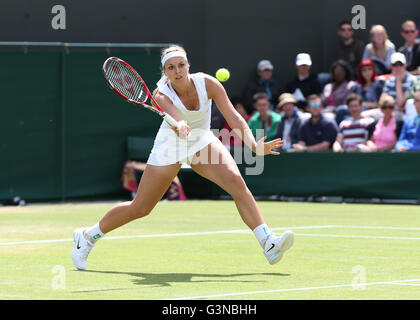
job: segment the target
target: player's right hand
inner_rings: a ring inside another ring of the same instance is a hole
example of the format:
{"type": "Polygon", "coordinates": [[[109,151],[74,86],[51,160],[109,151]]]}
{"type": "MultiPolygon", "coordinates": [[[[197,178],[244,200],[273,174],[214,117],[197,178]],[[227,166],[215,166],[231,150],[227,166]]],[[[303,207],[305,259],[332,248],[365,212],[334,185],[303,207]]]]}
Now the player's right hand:
{"type": "Polygon", "coordinates": [[[179,121],[179,128],[175,126],[172,126],[172,128],[181,139],[186,139],[189,135],[191,131],[190,127],[187,124],[184,120],[180,120],[182,121],[179,121]]]}

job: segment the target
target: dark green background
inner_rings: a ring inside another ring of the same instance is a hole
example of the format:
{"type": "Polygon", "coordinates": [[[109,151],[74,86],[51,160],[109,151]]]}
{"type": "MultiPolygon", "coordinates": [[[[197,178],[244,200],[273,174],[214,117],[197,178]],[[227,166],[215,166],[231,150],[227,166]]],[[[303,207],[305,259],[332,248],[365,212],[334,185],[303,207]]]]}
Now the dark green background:
{"type": "Polygon", "coordinates": [[[18,195],[28,200],[62,199],[122,193],[120,180],[122,167],[127,155],[127,136],[154,136],[162,120],[157,115],[140,107],[125,102],[110,90],[103,77],[102,64],[109,55],[117,55],[130,63],[138,70],[142,70],[146,82],[153,86],[160,77],[159,71],[155,66],[159,65],[160,53],[158,49],[145,51],[127,52],[122,51],[108,52],[104,50],[92,52],[80,51],[73,49],[69,51],[54,50],[50,52],[39,52],[31,49],[25,54],[23,50],[0,52],[0,69],[2,73],[0,80],[0,87],[4,90],[1,104],[0,143],[0,200],[18,195]]]}

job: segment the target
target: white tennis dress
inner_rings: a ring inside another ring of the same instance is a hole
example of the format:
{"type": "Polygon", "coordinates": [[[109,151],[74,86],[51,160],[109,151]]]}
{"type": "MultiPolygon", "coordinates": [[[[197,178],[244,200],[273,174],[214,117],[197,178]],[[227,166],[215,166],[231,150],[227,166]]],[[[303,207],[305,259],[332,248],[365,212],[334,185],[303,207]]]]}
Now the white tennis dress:
{"type": "Polygon", "coordinates": [[[193,81],[198,94],[199,102],[199,110],[192,111],[187,109],[182,102],[169,81],[166,85],[160,87],[158,91],[169,97],[169,98],[177,109],[182,119],[186,121],[191,130],[190,136],[186,139],[179,138],[166,121],[163,121],[155,139],[154,144],[148,159],[147,164],[158,166],[163,166],[173,164],[177,162],[186,163],[190,164],[195,153],[201,150],[217,138],[210,129],[211,111],[212,100],[208,98],[205,82],[204,73],[189,74],[193,81]]]}

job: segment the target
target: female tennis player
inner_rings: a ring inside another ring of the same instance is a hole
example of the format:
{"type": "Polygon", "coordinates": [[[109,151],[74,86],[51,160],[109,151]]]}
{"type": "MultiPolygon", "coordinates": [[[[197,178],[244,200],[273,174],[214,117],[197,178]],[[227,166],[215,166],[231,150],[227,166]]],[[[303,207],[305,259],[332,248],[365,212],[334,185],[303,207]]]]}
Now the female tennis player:
{"type": "Polygon", "coordinates": [[[171,46],[163,51],[161,56],[162,76],[154,93],[154,98],[162,109],[180,123],[179,128],[171,127],[167,122],[163,121],[157,135],[134,200],[119,204],[110,209],[93,227],[74,230],[75,245],[71,255],[74,264],[79,271],[86,269],[87,257],[96,242],[109,232],[131,221],[147,216],[162,197],[179,171],[183,163],[188,163],[195,172],[215,183],[231,195],[244,222],[254,233],[263,250],[264,255],[270,264],[275,264],[281,259],[285,251],[293,245],[294,233],[288,230],[279,237],[274,235],[267,226],[253,196],[246,185],[232,156],[210,129],[211,104],[213,99],[231,128],[235,130],[249,148],[258,155],[279,154],[273,150],[282,146],[282,139],[265,142],[266,136],[256,141],[243,117],[233,108],[224,88],[216,78],[203,73],[189,74],[190,67],[185,50],[178,46],[171,46]]]}

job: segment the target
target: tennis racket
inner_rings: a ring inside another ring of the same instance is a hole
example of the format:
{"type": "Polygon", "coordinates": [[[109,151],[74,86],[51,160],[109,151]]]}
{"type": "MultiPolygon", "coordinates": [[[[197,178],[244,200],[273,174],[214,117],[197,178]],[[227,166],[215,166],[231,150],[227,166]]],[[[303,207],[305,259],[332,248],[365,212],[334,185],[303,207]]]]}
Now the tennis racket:
{"type": "Polygon", "coordinates": [[[112,90],[129,103],[140,105],[158,114],[173,127],[181,128],[178,122],[161,108],[154,99],[141,76],[126,62],[116,57],[110,57],[103,63],[103,70],[105,78],[112,90]],[[145,104],[149,97],[152,105],[145,104]]]}

